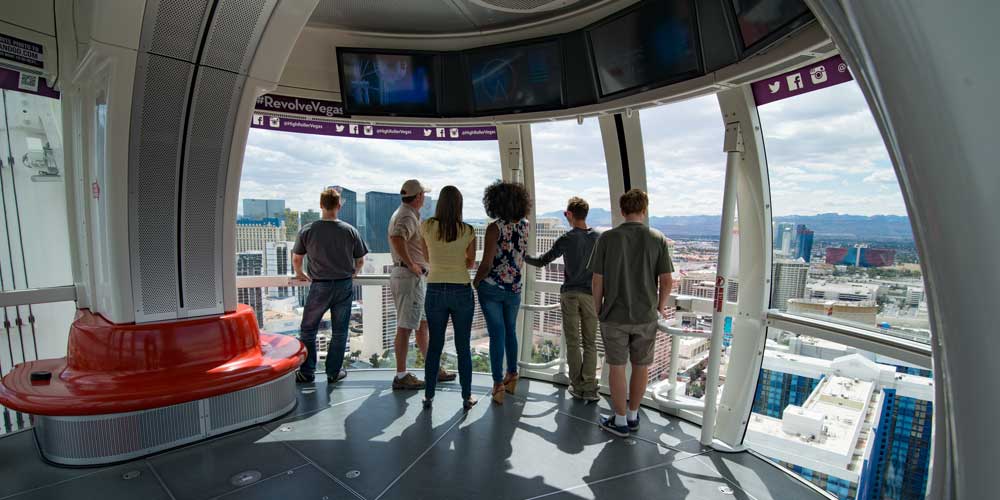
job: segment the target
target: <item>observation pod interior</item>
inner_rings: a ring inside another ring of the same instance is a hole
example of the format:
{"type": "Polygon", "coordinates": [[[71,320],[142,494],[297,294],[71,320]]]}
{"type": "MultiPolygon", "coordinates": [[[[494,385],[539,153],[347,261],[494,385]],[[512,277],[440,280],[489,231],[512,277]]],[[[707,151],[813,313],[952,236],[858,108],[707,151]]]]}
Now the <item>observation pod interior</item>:
{"type": "MultiPolygon", "coordinates": [[[[768,328],[785,328],[897,359],[933,373],[933,384],[921,389],[935,402],[927,498],[989,498],[996,433],[988,432],[1000,411],[990,361],[1000,349],[986,297],[1000,285],[1000,268],[978,260],[1000,246],[1000,225],[995,217],[1000,178],[987,132],[997,111],[993,22],[1000,14],[996,2],[762,1],[783,21],[751,41],[735,0],[543,0],[528,2],[429,0],[374,2],[359,0],[57,0],[12,2],[0,12],[0,67],[8,116],[8,91],[59,99],[43,158],[62,166],[65,191],[52,193],[68,224],[71,285],[31,288],[27,278],[11,278],[0,292],[8,347],[1,366],[0,406],[31,416],[31,431],[0,438],[18,454],[11,472],[38,462],[39,474],[11,475],[24,488],[0,491],[0,495],[45,495],[84,478],[41,463],[41,459],[62,466],[126,465],[90,476],[95,481],[149,470],[139,482],[114,484],[128,498],[146,486],[167,497],[319,493],[319,483],[346,498],[471,495],[414,481],[422,469],[428,478],[447,465],[478,479],[462,456],[441,452],[441,442],[462,451],[461,437],[483,436],[485,463],[504,466],[494,447],[531,464],[533,441],[497,420],[511,412],[479,407],[467,417],[421,416],[415,400],[386,403],[388,373],[353,371],[343,391],[318,383],[326,391],[296,388],[293,373],[305,357],[305,347],[293,337],[261,331],[252,309],[238,301],[236,221],[247,138],[256,115],[318,123],[426,128],[495,127],[501,179],[522,182],[535,194],[532,124],[597,118],[611,198],[664,181],[647,177],[640,115],[648,108],[714,94],[718,99],[727,163],[723,217],[716,295],[739,281],[739,301],[706,303],[675,294],[670,302],[678,311],[717,314],[714,332],[683,331],[673,324],[660,325],[673,338],[711,334],[705,403],[648,392],[643,411],[661,434],[642,434],[630,445],[651,456],[615,470],[606,457],[631,457],[626,449],[607,444],[605,457],[582,450],[604,443],[586,432],[581,445],[553,429],[549,461],[565,460],[566,468],[508,490],[476,491],[494,497],[611,496],[622,490],[655,495],[664,480],[657,475],[687,452],[697,474],[720,476],[720,483],[704,491],[682,480],[692,495],[742,495],[746,498],[830,495],[745,448],[752,408],[765,357],[768,328]],[[929,345],[770,310],[774,261],[769,170],[753,84],[832,61],[841,61],[864,95],[898,179],[919,257],[931,330],[929,345]],[[601,74],[600,36],[619,24],[652,13],[685,20],[688,66],[670,73],[652,64],[632,80],[601,74]],[[479,101],[470,77],[482,55],[547,43],[561,64],[557,98],[493,106],[479,101]],[[376,53],[428,61],[430,98],[413,108],[361,102],[340,69],[345,58],[376,53]],[[269,474],[247,456],[212,471],[227,476],[201,491],[184,490],[162,471],[177,457],[229,457],[282,433],[294,436],[281,446],[260,446],[282,466],[269,474]],[[76,311],[52,356],[30,355],[21,332],[36,327],[32,306],[71,301],[76,311]],[[723,315],[733,319],[725,392],[718,387],[723,315]],[[321,457],[346,449],[380,473],[321,457]],[[400,414],[356,425],[354,408],[400,414]],[[296,105],[261,109],[266,94],[296,105]],[[752,479],[731,472],[742,467],[761,473],[752,479]],[[350,442],[349,423],[366,442],[350,442]],[[323,445],[324,432],[347,433],[323,445]],[[476,419],[495,419],[486,432],[476,419]],[[405,420],[418,420],[416,436],[405,420]],[[289,480],[295,470],[308,479],[289,480]]],[[[559,363],[535,367],[523,351],[520,361],[529,386],[514,396],[526,413],[533,408],[573,429],[597,418],[596,408],[568,409],[561,387],[567,380],[559,363]]],[[[878,366],[842,357],[830,369],[881,376],[878,366]]],[[[525,271],[525,297],[554,291],[531,269],[525,271]]],[[[19,215],[4,214],[9,245],[16,220],[20,241],[33,238],[19,215]]],[[[16,198],[17,173],[12,169],[2,191],[16,198]]],[[[525,298],[520,325],[542,307],[525,298]]],[[[359,276],[361,285],[385,285],[387,276],[359,276]]],[[[260,288],[290,286],[289,280],[261,278],[260,288]]],[[[3,275],[18,273],[12,248],[3,275]]],[[[8,150],[0,174],[16,165],[8,150]]]]}

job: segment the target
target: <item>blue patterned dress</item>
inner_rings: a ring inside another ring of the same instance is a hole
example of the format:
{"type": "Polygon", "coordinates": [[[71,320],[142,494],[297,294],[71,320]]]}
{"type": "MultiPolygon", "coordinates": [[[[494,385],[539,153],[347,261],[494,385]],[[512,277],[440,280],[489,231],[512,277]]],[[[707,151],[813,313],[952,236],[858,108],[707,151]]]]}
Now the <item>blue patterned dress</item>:
{"type": "Polygon", "coordinates": [[[522,271],[528,239],[529,223],[525,218],[517,222],[509,223],[499,220],[494,222],[499,231],[497,252],[495,256],[489,273],[483,281],[512,293],[520,293],[522,288],[522,271]]]}

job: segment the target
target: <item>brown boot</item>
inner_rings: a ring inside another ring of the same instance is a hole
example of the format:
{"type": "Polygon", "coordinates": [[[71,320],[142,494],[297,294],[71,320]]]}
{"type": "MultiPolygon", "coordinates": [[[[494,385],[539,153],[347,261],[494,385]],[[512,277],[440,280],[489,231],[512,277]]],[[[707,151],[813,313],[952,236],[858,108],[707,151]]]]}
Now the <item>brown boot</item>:
{"type": "Polygon", "coordinates": [[[507,393],[514,394],[516,390],[516,388],[519,376],[515,373],[513,374],[508,373],[505,378],[503,384],[507,393]]]}
{"type": "Polygon", "coordinates": [[[445,369],[441,368],[438,374],[438,382],[448,382],[456,380],[456,374],[447,372],[445,369]]]}

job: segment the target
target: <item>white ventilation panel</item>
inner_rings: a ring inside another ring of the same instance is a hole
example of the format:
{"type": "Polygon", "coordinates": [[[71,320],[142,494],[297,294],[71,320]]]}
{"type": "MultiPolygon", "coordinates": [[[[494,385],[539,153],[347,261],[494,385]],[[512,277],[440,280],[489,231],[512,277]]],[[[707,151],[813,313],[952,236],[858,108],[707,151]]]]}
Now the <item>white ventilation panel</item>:
{"type": "Polygon", "coordinates": [[[149,52],[190,62],[196,61],[205,25],[211,9],[212,0],[147,0],[144,14],[142,32],[140,40],[140,52],[149,52]]]}
{"type": "Polygon", "coordinates": [[[187,62],[151,54],[140,54],[137,59],[129,150],[129,232],[134,303],[137,322],[154,321],[176,318],[179,305],[178,288],[177,220],[178,211],[177,198],[182,139],[194,66],[187,62]]]}
{"type": "Polygon", "coordinates": [[[241,74],[246,74],[259,42],[260,37],[271,15],[277,0],[219,0],[208,33],[200,64],[241,74]]]}

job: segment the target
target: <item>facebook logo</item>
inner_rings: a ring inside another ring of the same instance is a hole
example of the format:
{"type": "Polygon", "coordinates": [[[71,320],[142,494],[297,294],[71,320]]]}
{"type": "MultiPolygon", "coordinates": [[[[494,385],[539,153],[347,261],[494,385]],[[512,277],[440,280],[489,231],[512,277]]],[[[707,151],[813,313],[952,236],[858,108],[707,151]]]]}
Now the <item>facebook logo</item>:
{"type": "Polygon", "coordinates": [[[801,76],[799,73],[795,73],[786,77],[789,92],[790,91],[794,91],[803,88],[803,81],[801,76]]]}

